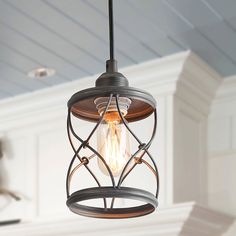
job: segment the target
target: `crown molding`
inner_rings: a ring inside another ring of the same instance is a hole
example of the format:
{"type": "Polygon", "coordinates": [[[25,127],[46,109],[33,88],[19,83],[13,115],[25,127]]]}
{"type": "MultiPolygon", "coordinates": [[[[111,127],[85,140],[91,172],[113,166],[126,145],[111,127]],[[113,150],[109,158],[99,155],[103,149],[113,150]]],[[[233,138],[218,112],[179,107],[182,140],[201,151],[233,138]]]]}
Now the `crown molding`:
{"type": "MultiPolygon", "coordinates": [[[[120,71],[129,79],[130,85],[144,89],[150,92],[155,96],[162,96],[168,94],[174,94],[186,101],[190,101],[194,104],[196,109],[205,110],[202,112],[206,113],[215,91],[221,80],[218,74],[211,69],[210,67],[194,54],[190,51],[186,51],[159,59],[157,59],[140,64],[121,69],[120,71]]],[[[66,83],[53,87],[3,100],[0,101],[1,110],[0,117],[0,123],[7,123],[9,128],[13,125],[15,120],[23,119],[21,126],[28,122],[36,122],[37,119],[53,119],[59,116],[64,116],[66,112],[66,104],[71,95],[79,90],[94,86],[95,80],[100,75],[95,75],[66,83]],[[28,120],[33,115],[35,119],[28,120]]]]}
{"type": "Polygon", "coordinates": [[[227,77],[224,79],[221,85],[218,90],[217,89],[216,96],[214,102],[214,104],[222,102],[228,102],[234,100],[236,100],[236,75],[232,75],[234,76],[227,77]]]}
{"type": "Polygon", "coordinates": [[[176,91],[176,95],[191,106],[196,110],[207,116],[209,113],[210,106],[215,96],[216,91],[222,82],[221,76],[210,67],[201,59],[197,55],[190,51],[186,59],[177,84],[178,87],[176,91]]]}
{"type": "Polygon", "coordinates": [[[6,236],[14,236],[12,235],[24,236],[28,235],[33,236],[53,236],[64,235],[69,236],[76,235],[97,236],[106,234],[110,234],[115,236],[122,235],[149,236],[160,235],[158,236],[166,235],[171,236],[192,235],[190,236],[199,235],[203,236],[216,235],[222,235],[229,227],[233,223],[234,218],[228,215],[197,205],[193,202],[187,203],[177,204],[164,208],[160,208],[157,212],[145,217],[125,220],[109,220],[109,224],[107,220],[77,217],[53,220],[46,220],[39,219],[29,223],[21,223],[17,225],[7,226],[0,228],[0,234],[6,236]]]}

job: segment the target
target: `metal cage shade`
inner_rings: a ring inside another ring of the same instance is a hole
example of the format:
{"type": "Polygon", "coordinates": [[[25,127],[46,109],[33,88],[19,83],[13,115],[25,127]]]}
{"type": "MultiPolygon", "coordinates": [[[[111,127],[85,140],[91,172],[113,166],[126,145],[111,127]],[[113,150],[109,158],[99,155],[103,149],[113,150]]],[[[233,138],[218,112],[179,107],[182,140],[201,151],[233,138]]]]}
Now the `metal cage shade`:
{"type": "Polygon", "coordinates": [[[96,87],[90,89],[84,90],[74,94],[68,103],[68,110],[67,129],[70,143],[74,151],[74,155],[70,163],[67,174],[66,188],[67,192],[67,205],[72,212],[85,216],[100,218],[107,218],[111,219],[120,218],[128,218],[142,216],[153,212],[158,205],[157,200],[159,189],[159,179],[157,167],[153,158],[148,150],[156,133],[157,120],[156,109],[155,110],[156,103],[153,97],[149,94],[141,90],[128,87],[116,87],[102,88],[96,87]],[[98,151],[88,143],[101,123],[108,109],[111,101],[115,98],[118,113],[126,128],[137,142],[137,150],[130,156],[121,173],[116,184],[114,177],[110,168],[107,164],[105,160],[98,151]],[[153,173],[155,178],[156,192],[153,194],[147,191],[131,187],[123,187],[122,184],[132,171],[138,164],[144,164],[153,173]],[[143,143],[134,133],[130,128],[128,122],[144,119],[152,114],[154,115],[154,122],[152,134],[150,139],[147,143],[143,143]],[[98,186],[94,188],[87,188],[70,193],[70,184],[74,174],[79,170],[81,166],[84,166],[94,179],[98,186]],[[96,156],[102,161],[109,174],[111,182],[111,186],[101,186],[100,182],[90,167],[89,161],[96,156]],[[80,138],[74,130],[71,120],[71,113],[79,118],[94,122],[97,122],[91,132],[86,139],[80,138]],[[121,198],[137,200],[144,202],[140,205],[132,207],[122,208],[114,208],[114,202],[116,198],[121,198]],[[119,106],[119,97],[126,97],[131,98],[132,102],[127,114],[124,118],[119,106]],[[101,116],[98,114],[94,101],[97,97],[104,97],[108,97],[106,108],[101,116]],[[104,202],[104,207],[97,207],[82,205],[82,201],[90,199],[100,199],[104,202]],[[93,154],[87,157],[81,156],[81,151],[85,148],[89,149],[93,154]],[[80,146],[77,148],[73,145],[71,134],[80,142],[80,146]],[[111,206],[107,206],[107,198],[112,198],[111,206]],[[149,161],[143,159],[145,155],[149,158],[149,161]],[[75,161],[80,162],[73,168],[75,161]]]}
{"type": "Polygon", "coordinates": [[[125,118],[128,122],[132,122],[144,119],[153,113],[155,109],[156,105],[155,99],[152,96],[152,95],[142,90],[130,87],[122,86],[118,87],[114,86],[109,86],[105,87],[104,86],[100,87],[95,87],[80,91],[73,95],[68,102],[68,107],[71,108],[72,114],[77,117],[91,122],[99,122],[100,116],[95,105],[94,100],[98,97],[108,97],[112,94],[119,94],[120,97],[126,97],[131,98],[132,102],[129,108],[128,113],[125,118]]]}
{"type": "Polygon", "coordinates": [[[157,123],[156,102],[152,95],[142,90],[130,87],[127,78],[117,70],[117,62],[114,56],[113,8],[113,0],[108,0],[109,14],[110,59],[106,61],[106,71],[96,80],[95,87],[83,90],[74,94],[68,102],[67,133],[74,155],[69,165],[66,181],[67,205],[70,210],[75,213],[84,216],[99,218],[106,218],[111,219],[136,217],[146,215],[154,211],[158,204],[159,180],[158,170],[155,162],[149,151],[152,142],[156,132],[157,123]],[[136,166],[141,164],[145,165],[154,176],[155,180],[156,192],[153,194],[144,190],[126,186],[122,186],[123,183],[136,166]],[[131,122],[142,120],[150,116],[154,116],[153,130],[150,139],[145,143],[141,141],[128,125],[131,122]],[[83,166],[93,178],[97,185],[97,187],[81,189],[70,194],[70,185],[74,175],[83,166]],[[96,123],[90,134],[84,139],[79,136],[75,131],[72,124],[71,114],[77,118],[96,123]],[[109,176],[111,182],[111,186],[102,186],[99,179],[91,168],[90,161],[94,157],[98,158],[98,165],[104,174],[109,176]],[[141,201],[142,203],[138,205],[120,208],[116,207],[115,198],[141,201]],[[98,144],[102,140],[108,142],[104,145],[107,149],[104,152],[93,147],[90,143],[92,137],[98,128],[98,144]],[[128,150],[129,139],[127,139],[127,132],[137,141],[137,149],[132,155],[128,150]],[[103,207],[87,205],[84,201],[100,198],[103,203],[103,207]],[[118,156],[122,158],[122,164],[119,163],[119,168],[114,168],[111,163],[110,159],[114,159],[118,163],[118,156]],[[88,156],[82,155],[83,149],[87,149],[93,154],[88,156]],[[80,143],[79,147],[75,147],[72,136],[76,139],[76,143],[80,143]],[[108,198],[112,200],[108,207],[108,198]],[[117,184],[114,177],[119,177],[117,184]],[[118,150],[122,150],[121,156],[118,150]],[[121,130],[116,130],[118,126],[121,130]],[[104,125],[106,132],[104,133],[104,125]],[[148,160],[144,159],[148,156],[148,160]]]}

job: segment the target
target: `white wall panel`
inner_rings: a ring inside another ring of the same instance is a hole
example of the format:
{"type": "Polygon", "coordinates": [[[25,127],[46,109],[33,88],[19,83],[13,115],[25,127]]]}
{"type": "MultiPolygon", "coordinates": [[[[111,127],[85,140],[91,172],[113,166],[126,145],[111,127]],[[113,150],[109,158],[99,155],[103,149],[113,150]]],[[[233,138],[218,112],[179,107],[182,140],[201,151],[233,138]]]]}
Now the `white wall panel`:
{"type": "MultiPolygon", "coordinates": [[[[236,150],[236,114],[230,119],[232,119],[232,132],[231,130],[232,134],[232,149],[235,150],[236,150]]],[[[234,109],[236,110],[236,108],[234,109]]],[[[236,113],[236,111],[234,112],[236,113]]]]}
{"type": "Polygon", "coordinates": [[[180,121],[177,128],[175,129],[179,129],[178,138],[176,147],[178,154],[179,159],[175,160],[175,165],[181,167],[174,174],[176,180],[180,179],[183,180],[174,185],[177,191],[176,201],[180,201],[180,203],[185,196],[186,198],[186,189],[188,189],[188,199],[195,199],[197,194],[201,193],[199,177],[200,165],[201,158],[200,148],[199,150],[201,132],[200,127],[201,123],[183,112],[181,112],[180,117],[180,121]],[[180,177],[185,176],[185,179],[180,177]],[[194,168],[192,167],[194,163],[194,168]]]}
{"type": "Polygon", "coordinates": [[[236,170],[235,172],[236,164],[236,126],[236,77],[232,77],[225,80],[219,89],[214,103],[213,103],[208,122],[209,126],[208,146],[209,154],[208,162],[209,198],[209,205],[216,209],[236,215],[236,170]]]}
{"type": "Polygon", "coordinates": [[[226,212],[231,214],[236,215],[236,205],[235,201],[236,195],[236,175],[235,171],[236,163],[236,153],[231,155],[225,155],[212,158],[209,159],[209,206],[222,211],[222,212],[226,212]]]}
{"type": "Polygon", "coordinates": [[[207,170],[206,143],[206,116],[202,115],[202,113],[190,106],[188,102],[182,101],[176,97],[175,102],[175,109],[176,111],[174,127],[174,135],[175,139],[174,146],[175,153],[174,162],[175,169],[173,175],[174,173],[174,179],[175,197],[174,195],[175,202],[181,202],[189,200],[196,200],[202,203],[202,204],[206,204],[207,200],[206,198],[207,180],[206,176],[207,170]]]}
{"type": "Polygon", "coordinates": [[[212,118],[209,123],[209,139],[208,144],[209,152],[212,153],[225,152],[231,149],[231,145],[232,139],[231,140],[232,134],[232,126],[231,117],[229,116],[223,116],[219,117],[214,117],[214,119],[212,118]]]}
{"type": "Polygon", "coordinates": [[[69,160],[72,155],[70,151],[66,137],[66,132],[61,125],[57,127],[42,133],[38,135],[38,168],[39,174],[38,178],[39,206],[39,216],[55,214],[59,212],[66,212],[67,210],[65,205],[65,201],[66,197],[65,190],[66,166],[68,166],[69,160]]]}

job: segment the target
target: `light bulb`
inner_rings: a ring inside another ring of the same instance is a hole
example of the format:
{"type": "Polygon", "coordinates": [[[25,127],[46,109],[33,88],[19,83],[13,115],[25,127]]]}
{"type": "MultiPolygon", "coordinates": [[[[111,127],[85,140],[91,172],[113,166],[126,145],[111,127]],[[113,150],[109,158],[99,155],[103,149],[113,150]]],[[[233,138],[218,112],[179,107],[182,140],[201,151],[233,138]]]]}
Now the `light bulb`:
{"type": "MultiPolygon", "coordinates": [[[[114,98],[110,104],[109,108],[108,108],[98,129],[97,136],[97,148],[100,155],[102,156],[109,167],[114,177],[119,176],[121,173],[130,156],[130,151],[129,134],[127,129],[123,123],[116,106],[114,98]]],[[[123,116],[127,114],[127,110],[130,104],[130,99],[124,98],[120,98],[119,103],[121,110],[123,116]]],[[[100,169],[105,175],[110,175],[106,167],[100,158],[98,158],[98,165],[100,169]]],[[[98,106],[102,115],[101,109],[103,111],[105,110],[100,108],[103,106],[103,108],[105,103],[101,104],[101,98],[98,98],[100,102],[98,106]]],[[[98,100],[95,101],[98,102],[98,100]]]]}

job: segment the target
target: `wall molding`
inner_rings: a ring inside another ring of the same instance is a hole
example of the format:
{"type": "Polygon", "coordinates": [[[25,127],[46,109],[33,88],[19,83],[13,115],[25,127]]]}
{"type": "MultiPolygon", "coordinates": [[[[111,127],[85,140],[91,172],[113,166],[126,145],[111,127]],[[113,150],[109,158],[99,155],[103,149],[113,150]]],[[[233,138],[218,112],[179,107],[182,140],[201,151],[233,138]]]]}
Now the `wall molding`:
{"type": "Polygon", "coordinates": [[[0,228],[0,233],[5,236],[11,236],[15,235],[22,236],[28,235],[33,236],[52,236],[65,235],[69,236],[76,235],[102,235],[106,234],[119,235],[141,236],[145,235],[149,236],[153,235],[163,235],[174,236],[189,235],[193,236],[196,235],[207,236],[220,235],[227,230],[234,220],[234,218],[228,215],[220,213],[204,207],[199,206],[192,202],[188,203],[178,204],[165,208],[160,208],[157,212],[145,217],[126,220],[121,220],[109,221],[109,225],[106,220],[77,217],[73,217],[69,219],[45,220],[41,220],[39,219],[30,223],[24,223],[12,226],[7,226],[0,228]]]}
{"type": "MultiPolygon", "coordinates": [[[[155,96],[159,96],[165,94],[172,94],[176,92],[178,86],[178,96],[183,98],[185,100],[194,100],[194,103],[197,110],[199,106],[205,106],[205,102],[210,103],[217,87],[220,84],[221,80],[220,76],[196,55],[190,51],[186,51],[159,59],[157,59],[140,64],[121,69],[120,71],[130,80],[130,85],[139,87],[148,90],[155,96]]],[[[0,122],[7,125],[4,127],[7,129],[14,126],[16,120],[22,119],[23,125],[33,121],[27,118],[33,116],[38,120],[43,119],[40,114],[44,113],[44,118],[46,113],[50,113],[50,117],[47,119],[53,119],[56,117],[66,115],[66,103],[72,94],[79,90],[94,86],[95,80],[100,75],[95,75],[93,76],[87,77],[71,82],[66,83],[34,92],[2,100],[0,102],[1,111],[0,116],[0,122]],[[55,117],[51,117],[53,112],[55,117]]],[[[204,109],[208,112],[208,105],[204,109]]]]}
{"type": "Polygon", "coordinates": [[[236,99],[236,75],[232,76],[231,76],[224,79],[221,85],[218,90],[217,89],[216,96],[214,102],[214,104],[217,104],[221,102],[226,102],[235,101],[236,99]]]}

